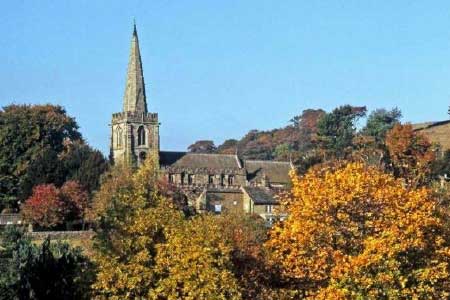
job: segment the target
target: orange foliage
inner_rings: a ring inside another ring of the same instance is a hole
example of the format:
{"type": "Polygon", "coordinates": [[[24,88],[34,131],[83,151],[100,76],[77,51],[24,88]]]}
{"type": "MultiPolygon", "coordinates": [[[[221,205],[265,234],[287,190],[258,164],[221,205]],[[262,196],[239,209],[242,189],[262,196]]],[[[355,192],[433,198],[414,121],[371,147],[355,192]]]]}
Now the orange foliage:
{"type": "Polygon", "coordinates": [[[442,220],[435,214],[436,203],[428,189],[406,189],[402,182],[374,168],[358,163],[352,163],[344,166],[312,170],[303,177],[292,174],[293,186],[291,193],[284,199],[289,214],[287,219],[273,228],[266,246],[272,253],[272,260],[282,266],[284,277],[294,283],[297,290],[311,299],[443,299],[448,297],[450,291],[449,270],[450,249],[442,220]]]}
{"type": "Polygon", "coordinates": [[[435,154],[433,151],[432,146],[428,139],[423,135],[414,131],[412,125],[408,124],[404,125],[397,124],[386,134],[386,144],[393,164],[394,170],[397,176],[405,178],[410,185],[418,185],[424,183],[430,171],[430,164],[435,158],[435,154]]]}

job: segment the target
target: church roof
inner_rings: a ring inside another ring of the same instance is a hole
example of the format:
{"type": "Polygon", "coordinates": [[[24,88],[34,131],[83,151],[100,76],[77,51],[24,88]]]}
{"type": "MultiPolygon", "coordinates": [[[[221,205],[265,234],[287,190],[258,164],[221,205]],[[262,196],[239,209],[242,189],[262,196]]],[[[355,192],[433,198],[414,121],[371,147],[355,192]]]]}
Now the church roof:
{"type": "Polygon", "coordinates": [[[224,169],[240,169],[239,161],[235,155],[216,154],[205,154],[184,152],[180,152],[160,151],[160,165],[168,167],[168,166],[173,167],[193,169],[213,169],[217,170],[224,169]]]}
{"type": "Polygon", "coordinates": [[[247,170],[249,182],[250,181],[263,178],[263,176],[267,176],[268,180],[273,183],[284,183],[286,184],[290,182],[289,173],[291,166],[289,162],[268,161],[258,160],[244,160],[244,168],[247,170]]]}
{"type": "Polygon", "coordinates": [[[278,203],[271,192],[267,189],[259,187],[253,187],[247,186],[242,188],[244,189],[244,190],[256,205],[261,204],[276,204],[278,203]]]}

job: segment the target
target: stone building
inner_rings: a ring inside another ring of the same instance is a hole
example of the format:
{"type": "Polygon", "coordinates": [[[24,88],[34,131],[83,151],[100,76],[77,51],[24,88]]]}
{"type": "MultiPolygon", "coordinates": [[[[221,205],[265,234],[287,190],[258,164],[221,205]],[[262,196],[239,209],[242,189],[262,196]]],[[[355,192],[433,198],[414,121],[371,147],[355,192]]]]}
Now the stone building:
{"type": "Polygon", "coordinates": [[[132,165],[140,165],[145,159],[150,152],[158,153],[159,149],[159,123],[157,114],[148,112],[147,105],[143,72],[137,32],[135,25],[132,36],[125,91],[123,101],[123,111],[118,113],[113,114],[111,125],[111,160],[115,163],[124,163],[132,165]]]}
{"type": "Polygon", "coordinates": [[[203,154],[183,152],[160,151],[158,114],[148,112],[143,72],[136,26],[134,26],[132,37],[123,105],[123,111],[113,114],[111,125],[111,160],[115,163],[123,163],[137,167],[142,163],[149,154],[158,155],[161,174],[168,182],[180,188],[187,196],[191,205],[196,207],[197,211],[209,211],[220,213],[225,210],[239,210],[257,214],[269,221],[276,217],[272,208],[278,205],[275,195],[277,191],[285,189],[290,181],[288,173],[292,166],[289,162],[262,161],[256,160],[243,160],[237,155],[213,154],[203,154]]]}

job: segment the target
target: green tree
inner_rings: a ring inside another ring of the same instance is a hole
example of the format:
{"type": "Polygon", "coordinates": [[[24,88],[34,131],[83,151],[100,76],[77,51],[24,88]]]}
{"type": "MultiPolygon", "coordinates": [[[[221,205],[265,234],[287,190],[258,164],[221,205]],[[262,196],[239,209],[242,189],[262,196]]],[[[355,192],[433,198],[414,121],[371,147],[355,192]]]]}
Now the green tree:
{"type": "Polygon", "coordinates": [[[100,182],[100,178],[109,167],[108,163],[101,152],[92,148],[88,145],[79,141],[68,144],[67,148],[62,156],[62,163],[65,174],[65,180],[73,180],[79,182],[83,188],[91,194],[94,191],[98,189],[100,182]]]}
{"type": "Polygon", "coordinates": [[[374,137],[377,142],[380,143],[384,142],[385,137],[387,132],[392,129],[394,125],[400,123],[400,119],[402,115],[400,110],[398,108],[394,108],[389,111],[385,109],[379,109],[372,111],[368,117],[366,125],[361,132],[362,134],[374,137]]]}
{"type": "Polygon", "coordinates": [[[0,265],[0,299],[15,299],[20,300],[30,299],[34,300],[43,299],[90,299],[90,285],[93,278],[92,267],[91,263],[81,254],[81,249],[70,247],[67,243],[55,242],[51,242],[48,238],[41,244],[33,244],[18,228],[7,228],[2,237],[3,243],[3,247],[0,252],[2,262],[0,265]]]}
{"type": "Polygon", "coordinates": [[[366,107],[354,107],[349,105],[345,105],[337,108],[321,117],[317,124],[318,128],[317,134],[323,150],[327,153],[337,157],[343,157],[348,153],[352,146],[352,141],[356,132],[356,128],[355,124],[357,120],[365,115],[366,111],[366,107]]]}
{"type": "Polygon", "coordinates": [[[53,174],[59,167],[55,157],[64,150],[64,141],[72,141],[81,139],[77,124],[73,118],[67,115],[65,110],[61,106],[45,105],[11,105],[3,108],[0,113],[0,209],[7,207],[17,207],[17,201],[26,199],[30,195],[32,187],[36,184],[50,182],[56,178],[46,178],[48,173],[53,174]],[[32,182],[35,177],[36,182],[32,182]]]}

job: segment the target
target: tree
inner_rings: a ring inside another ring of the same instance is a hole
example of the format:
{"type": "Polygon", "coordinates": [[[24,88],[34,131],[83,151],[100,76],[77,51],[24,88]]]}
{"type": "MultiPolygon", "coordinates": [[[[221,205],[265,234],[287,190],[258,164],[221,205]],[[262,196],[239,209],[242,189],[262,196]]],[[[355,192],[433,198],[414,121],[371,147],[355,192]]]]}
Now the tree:
{"type": "Polygon", "coordinates": [[[95,260],[98,264],[97,280],[93,286],[96,296],[111,299],[137,298],[156,299],[202,298],[209,299],[236,299],[239,293],[236,281],[231,271],[230,248],[222,239],[219,228],[209,216],[186,219],[176,204],[164,197],[164,192],[159,191],[158,174],[156,157],[150,156],[135,175],[118,179],[111,175],[107,175],[107,181],[103,183],[94,200],[94,208],[98,222],[95,241],[95,260]]]}
{"type": "Polygon", "coordinates": [[[83,188],[77,181],[66,181],[60,190],[60,195],[65,211],[65,220],[80,220],[84,221],[86,212],[88,208],[89,204],[89,200],[87,192],[83,188]]]}
{"type": "Polygon", "coordinates": [[[293,186],[291,193],[283,200],[288,210],[288,218],[283,222],[275,225],[270,234],[270,240],[265,244],[272,253],[272,259],[282,267],[284,276],[308,299],[446,299],[450,293],[449,270],[449,236],[443,222],[436,213],[436,203],[430,191],[424,188],[418,189],[407,189],[401,181],[374,168],[359,163],[341,164],[332,167],[311,169],[303,178],[292,174],[293,186]]]}
{"type": "MultiPolygon", "coordinates": [[[[49,105],[11,105],[3,108],[0,113],[0,209],[7,207],[17,207],[17,200],[23,201],[28,198],[34,185],[42,183],[54,183],[53,172],[58,169],[58,160],[52,159],[64,150],[64,141],[81,139],[81,135],[78,131],[78,127],[74,119],[68,116],[62,107],[49,105]],[[36,171],[46,171],[40,173],[36,171]]],[[[64,182],[63,178],[60,183],[64,182]]]]}
{"type": "Polygon", "coordinates": [[[241,299],[237,280],[232,272],[233,266],[231,259],[232,247],[223,239],[222,228],[216,223],[215,216],[211,215],[197,216],[192,219],[182,222],[176,226],[169,226],[166,233],[168,242],[157,244],[156,268],[162,278],[157,282],[154,290],[150,292],[151,299],[241,299]]]}
{"type": "Polygon", "coordinates": [[[398,108],[394,108],[388,112],[386,109],[378,109],[371,112],[367,120],[366,126],[361,131],[362,134],[374,137],[378,143],[384,142],[386,134],[389,130],[393,128],[394,125],[400,123],[400,119],[402,115],[400,110],[398,108]]]}
{"type": "Polygon", "coordinates": [[[289,161],[290,157],[291,159],[291,154],[293,151],[292,147],[288,144],[286,143],[282,143],[284,144],[277,145],[274,150],[273,155],[276,160],[285,161],[289,161]]]}
{"type": "Polygon", "coordinates": [[[432,162],[431,165],[431,174],[434,179],[436,179],[440,177],[440,176],[444,176],[448,178],[450,178],[450,150],[448,150],[443,153],[442,157],[440,157],[432,162]]]}
{"type": "Polygon", "coordinates": [[[108,163],[103,155],[100,151],[92,149],[89,145],[76,141],[68,144],[61,158],[64,170],[65,170],[65,180],[73,180],[79,182],[83,188],[90,194],[94,191],[98,189],[101,175],[108,169],[108,163]]]}
{"type": "Polygon", "coordinates": [[[299,138],[298,140],[299,148],[298,150],[303,153],[306,153],[314,148],[317,141],[318,123],[321,118],[326,114],[324,110],[320,109],[307,109],[302,111],[301,115],[296,116],[290,120],[294,127],[298,129],[299,133],[299,138]]]}
{"type": "Polygon", "coordinates": [[[72,248],[68,244],[59,242],[55,243],[47,239],[42,244],[33,244],[30,239],[26,238],[21,230],[15,227],[9,227],[2,235],[2,247],[0,254],[2,261],[0,265],[0,299],[90,299],[90,285],[93,278],[92,269],[92,264],[82,254],[80,248],[72,248]]]}
{"type": "Polygon", "coordinates": [[[278,266],[271,263],[267,252],[264,247],[264,243],[267,239],[267,228],[265,222],[258,215],[252,214],[248,214],[238,211],[229,211],[215,217],[214,222],[221,230],[222,239],[232,248],[231,255],[231,260],[233,264],[233,273],[238,282],[243,299],[257,299],[261,300],[292,299],[288,296],[290,292],[289,288],[281,278],[278,266]]]}
{"type": "Polygon", "coordinates": [[[214,153],[217,149],[217,147],[215,146],[213,141],[207,140],[201,140],[197,141],[188,147],[188,150],[193,153],[214,153]]]}
{"type": "Polygon", "coordinates": [[[237,140],[233,139],[227,139],[229,140],[225,140],[217,149],[217,153],[224,154],[234,154],[237,152],[238,142],[237,140]]]}
{"type": "Polygon", "coordinates": [[[34,188],[32,196],[22,205],[21,209],[22,215],[25,221],[44,227],[54,227],[61,224],[64,220],[65,210],[64,204],[61,200],[59,190],[52,184],[45,184],[43,185],[39,185],[34,188]]]}
{"type": "Polygon", "coordinates": [[[410,124],[403,125],[397,124],[386,134],[386,143],[393,166],[394,174],[398,177],[404,178],[409,185],[418,185],[426,183],[428,181],[431,168],[431,164],[435,158],[435,154],[432,145],[426,137],[422,134],[414,131],[410,124]]]}
{"type": "Polygon", "coordinates": [[[330,113],[325,114],[324,116],[320,118],[317,124],[318,129],[317,134],[323,150],[335,157],[344,157],[352,146],[352,142],[355,132],[356,132],[355,123],[359,118],[365,116],[366,111],[366,107],[355,107],[348,105],[344,105],[335,109],[330,113]]]}

